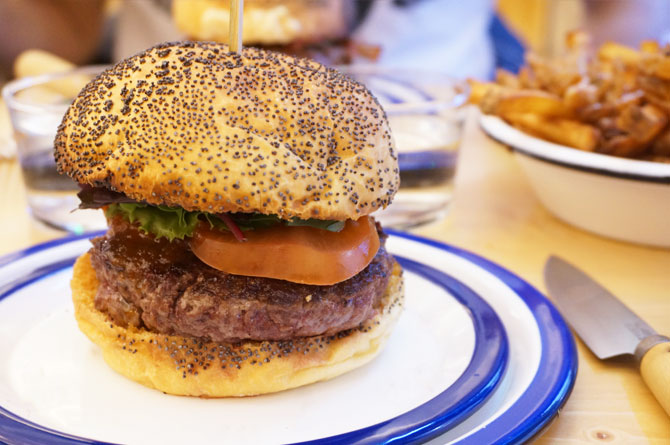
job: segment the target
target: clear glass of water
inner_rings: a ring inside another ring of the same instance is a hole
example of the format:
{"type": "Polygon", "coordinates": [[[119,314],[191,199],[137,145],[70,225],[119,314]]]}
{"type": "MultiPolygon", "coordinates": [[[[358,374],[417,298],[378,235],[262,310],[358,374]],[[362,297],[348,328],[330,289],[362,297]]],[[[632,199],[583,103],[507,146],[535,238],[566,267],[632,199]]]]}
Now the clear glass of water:
{"type": "Polygon", "coordinates": [[[85,232],[106,228],[105,218],[100,210],[76,210],[79,203],[76,193],[80,190],[78,185],[67,176],[58,174],[54,158],[54,139],[59,125],[71,102],[85,84],[106,67],[100,66],[90,66],[75,69],[71,71],[24,78],[10,82],[2,90],[3,97],[9,110],[18,151],[18,158],[27,192],[29,210],[34,218],[51,227],[79,234],[85,232]]]}
{"type": "Polygon", "coordinates": [[[370,66],[337,67],[342,72],[364,84],[375,95],[386,112],[398,152],[400,172],[400,188],[391,205],[386,209],[375,213],[375,217],[386,226],[403,229],[414,227],[439,220],[445,216],[453,193],[453,184],[465,115],[465,111],[462,106],[467,98],[467,84],[453,79],[443,74],[423,71],[408,71],[370,66]]]}

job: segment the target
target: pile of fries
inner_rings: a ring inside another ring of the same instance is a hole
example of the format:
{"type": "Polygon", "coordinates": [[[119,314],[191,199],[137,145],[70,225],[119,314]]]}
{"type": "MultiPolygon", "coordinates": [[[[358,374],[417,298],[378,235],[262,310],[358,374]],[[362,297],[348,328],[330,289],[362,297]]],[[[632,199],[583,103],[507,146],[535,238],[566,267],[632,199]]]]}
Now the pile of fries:
{"type": "Polygon", "coordinates": [[[546,60],[532,53],[527,55],[526,63],[517,76],[503,70],[498,71],[494,84],[469,80],[471,89],[470,102],[478,105],[484,113],[497,115],[515,127],[546,140],[580,149],[618,156],[670,163],[670,44],[662,48],[654,41],[644,41],[638,50],[615,43],[606,43],[596,51],[592,51],[589,36],[581,31],[567,35],[567,53],[558,60],[546,60]]]}

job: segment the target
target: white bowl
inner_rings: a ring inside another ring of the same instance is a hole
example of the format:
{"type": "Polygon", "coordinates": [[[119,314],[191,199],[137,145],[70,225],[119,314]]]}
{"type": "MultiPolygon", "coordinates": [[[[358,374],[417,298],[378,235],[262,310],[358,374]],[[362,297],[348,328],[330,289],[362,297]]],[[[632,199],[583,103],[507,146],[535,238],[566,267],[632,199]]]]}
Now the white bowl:
{"type": "Polygon", "coordinates": [[[562,220],[585,230],[610,238],[659,247],[670,247],[670,164],[634,160],[583,151],[545,141],[522,132],[495,116],[482,115],[480,122],[482,128],[488,135],[512,148],[516,158],[522,167],[539,199],[552,213],[562,220]]]}

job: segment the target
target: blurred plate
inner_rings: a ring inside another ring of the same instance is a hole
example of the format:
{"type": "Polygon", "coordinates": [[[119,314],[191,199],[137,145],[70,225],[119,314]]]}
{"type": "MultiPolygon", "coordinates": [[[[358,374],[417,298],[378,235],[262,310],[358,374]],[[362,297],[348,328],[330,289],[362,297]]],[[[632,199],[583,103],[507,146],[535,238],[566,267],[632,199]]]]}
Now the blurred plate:
{"type": "Polygon", "coordinates": [[[202,399],[167,396],[121,377],[105,365],[97,348],[79,332],[73,319],[69,287],[72,260],[91,246],[83,236],[53,241],[0,259],[0,355],[6,359],[0,366],[0,439],[10,443],[88,443],[92,440],[127,443],[209,443],[213,438],[226,443],[279,443],[296,442],[337,443],[378,443],[391,440],[424,441],[444,432],[436,442],[459,441],[467,444],[528,439],[549,422],[566,399],[574,381],[576,361],[573,339],[559,315],[543,296],[513,274],[473,254],[438,243],[393,231],[387,242],[388,249],[400,259],[406,271],[406,308],[384,351],[373,363],[332,380],[276,394],[240,399],[202,399]]]}
{"type": "Polygon", "coordinates": [[[515,128],[496,116],[482,115],[480,121],[482,129],[494,139],[512,148],[532,187],[543,205],[561,220],[588,231],[614,239],[660,247],[670,247],[670,232],[667,225],[670,217],[670,164],[622,158],[590,152],[552,143],[532,136],[515,128]]]}

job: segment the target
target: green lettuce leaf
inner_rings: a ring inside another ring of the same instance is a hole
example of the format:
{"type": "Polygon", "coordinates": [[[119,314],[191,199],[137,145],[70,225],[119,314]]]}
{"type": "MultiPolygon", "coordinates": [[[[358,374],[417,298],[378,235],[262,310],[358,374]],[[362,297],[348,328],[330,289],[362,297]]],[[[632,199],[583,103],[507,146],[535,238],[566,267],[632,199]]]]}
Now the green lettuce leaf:
{"type": "MultiPolygon", "coordinates": [[[[211,228],[229,231],[225,223],[216,215],[204,212],[189,212],[183,209],[164,206],[154,206],[138,203],[114,203],[108,205],[106,212],[108,219],[118,215],[133,223],[138,223],[141,230],[150,233],[159,238],[164,237],[171,241],[175,239],[181,239],[192,236],[200,220],[207,221],[211,228]]],[[[274,215],[253,214],[229,214],[235,223],[243,232],[273,226],[279,224],[284,224],[288,226],[307,226],[339,233],[344,227],[344,222],[340,221],[309,219],[305,220],[294,218],[290,220],[283,220],[274,215]]]]}
{"type": "Polygon", "coordinates": [[[138,222],[140,229],[159,238],[164,237],[171,241],[177,238],[182,240],[185,237],[192,236],[199,220],[199,212],[188,212],[180,208],[173,208],[165,206],[159,206],[155,207],[144,204],[134,203],[120,203],[109,205],[105,215],[109,218],[119,214],[132,223],[138,222]]]}

